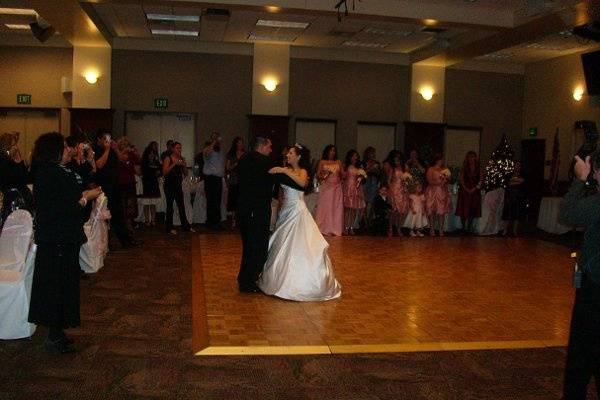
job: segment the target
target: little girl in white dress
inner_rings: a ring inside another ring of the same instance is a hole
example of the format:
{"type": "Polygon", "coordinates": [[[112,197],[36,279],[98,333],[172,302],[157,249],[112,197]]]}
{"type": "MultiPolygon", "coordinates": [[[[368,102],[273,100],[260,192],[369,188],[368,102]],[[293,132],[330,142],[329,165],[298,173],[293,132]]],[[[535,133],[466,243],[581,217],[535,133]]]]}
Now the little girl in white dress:
{"type": "Polygon", "coordinates": [[[421,184],[417,183],[414,188],[413,192],[409,195],[410,207],[411,214],[410,217],[410,230],[411,228],[410,236],[417,236],[421,237],[424,236],[420,229],[427,226],[428,222],[425,210],[425,196],[423,193],[421,184]]]}

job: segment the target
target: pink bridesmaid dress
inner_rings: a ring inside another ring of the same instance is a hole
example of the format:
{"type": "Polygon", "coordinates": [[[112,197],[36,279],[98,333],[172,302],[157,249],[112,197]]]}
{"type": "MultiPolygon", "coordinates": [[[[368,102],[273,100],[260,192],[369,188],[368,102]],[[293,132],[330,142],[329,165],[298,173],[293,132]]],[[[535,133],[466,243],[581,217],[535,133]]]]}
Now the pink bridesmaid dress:
{"type": "Polygon", "coordinates": [[[404,172],[398,168],[395,168],[392,174],[390,185],[390,191],[391,203],[394,211],[400,214],[404,214],[408,213],[409,209],[409,201],[408,192],[405,184],[402,179],[404,172]]]}
{"type": "Polygon", "coordinates": [[[428,215],[443,215],[449,213],[451,210],[451,199],[447,184],[441,177],[441,173],[438,171],[434,171],[435,183],[430,182],[425,191],[426,209],[428,215]]]}
{"type": "Polygon", "coordinates": [[[345,208],[356,209],[362,209],[366,207],[364,196],[363,188],[359,186],[358,177],[358,169],[352,166],[347,169],[344,175],[344,180],[342,185],[343,193],[343,203],[345,208]]]}
{"type": "Polygon", "coordinates": [[[317,202],[315,216],[315,220],[321,233],[325,235],[341,236],[343,227],[343,196],[341,178],[341,172],[339,164],[324,165],[323,169],[330,171],[329,176],[320,184],[317,202]]]}

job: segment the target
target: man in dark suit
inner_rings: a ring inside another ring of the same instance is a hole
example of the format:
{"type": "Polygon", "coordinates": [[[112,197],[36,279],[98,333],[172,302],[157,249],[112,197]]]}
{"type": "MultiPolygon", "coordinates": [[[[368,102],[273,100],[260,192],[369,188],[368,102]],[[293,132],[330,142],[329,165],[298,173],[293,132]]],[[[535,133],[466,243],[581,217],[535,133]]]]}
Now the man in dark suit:
{"type": "Polygon", "coordinates": [[[242,237],[243,251],[241,264],[238,279],[239,288],[241,292],[259,292],[256,282],[261,274],[268,255],[268,248],[271,212],[271,201],[273,194],[273,187],[276,182],[292,187],[299,190],[305,190],[284,174],[268,174],[269,170],[276,164],[268,157],[272,151],[272,143],[268,138],[256,137],[251,145],[252,150],[244,155],[238,163],[239,179],[239,201],[237,217],[242,237]]]}

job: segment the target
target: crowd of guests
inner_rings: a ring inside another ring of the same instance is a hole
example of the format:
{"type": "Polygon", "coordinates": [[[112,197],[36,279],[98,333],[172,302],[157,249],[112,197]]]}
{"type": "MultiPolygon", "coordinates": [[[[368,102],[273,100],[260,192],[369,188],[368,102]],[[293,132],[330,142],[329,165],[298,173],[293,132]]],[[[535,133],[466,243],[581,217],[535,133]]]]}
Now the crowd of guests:
{"type": "MultiPolygon", "coordinates": [[[[449,188],[451,173],[445,165],[443,155],[435,155],[429,165],[420,160],[417,150],[412,150],[407,160],[399,149],[390,151],[382,163],[377,161],[375,148],[367,147],[361,160],[356,150],[348,151],[343,162],[339,159],[336,147],[328,144],[324,150],[321,158],[316,165],[316,182],[318,194],[315,215],[316,221],[323,235],[353,235],[357,230],[380,235],[397,235],[424,236],[423,229],[428,227],[430,236],[444,236],[446,216],[453,213],[461,220],[464,234],[474,233],[473,221],[481,216],[481,189],[483,176],[478,156],[472,150],[466,154],[458,179],[458,197],[455,208],[452,203],[449,188]]],[[[504,234],[508,234],[510,226],[514,235],[518,234],[518,221],[525,217],[524,206],[526,202],[523,179],[520,173],[520,166],[518,162],[507,189],[503,217],[506,222],[504,234]]]]}

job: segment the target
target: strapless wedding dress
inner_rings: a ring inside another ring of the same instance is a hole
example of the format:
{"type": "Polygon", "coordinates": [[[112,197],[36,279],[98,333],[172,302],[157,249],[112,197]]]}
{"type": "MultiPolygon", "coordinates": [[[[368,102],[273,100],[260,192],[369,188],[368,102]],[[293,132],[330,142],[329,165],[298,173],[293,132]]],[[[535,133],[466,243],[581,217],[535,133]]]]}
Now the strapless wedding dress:
{"type": "Polygon", "coordinates": [[[266,264],[257,284],[265,294],[296,301],[318,301],[334,299],[341,296],[341,287],[335,278],[328,252],[329,245],[321,233],[306,205],[304,199],[304,192],[286,186],[282,186],[284,193],[283,204],[277,221],[276,228],[269,241],[269,251],[266,264]]]}

